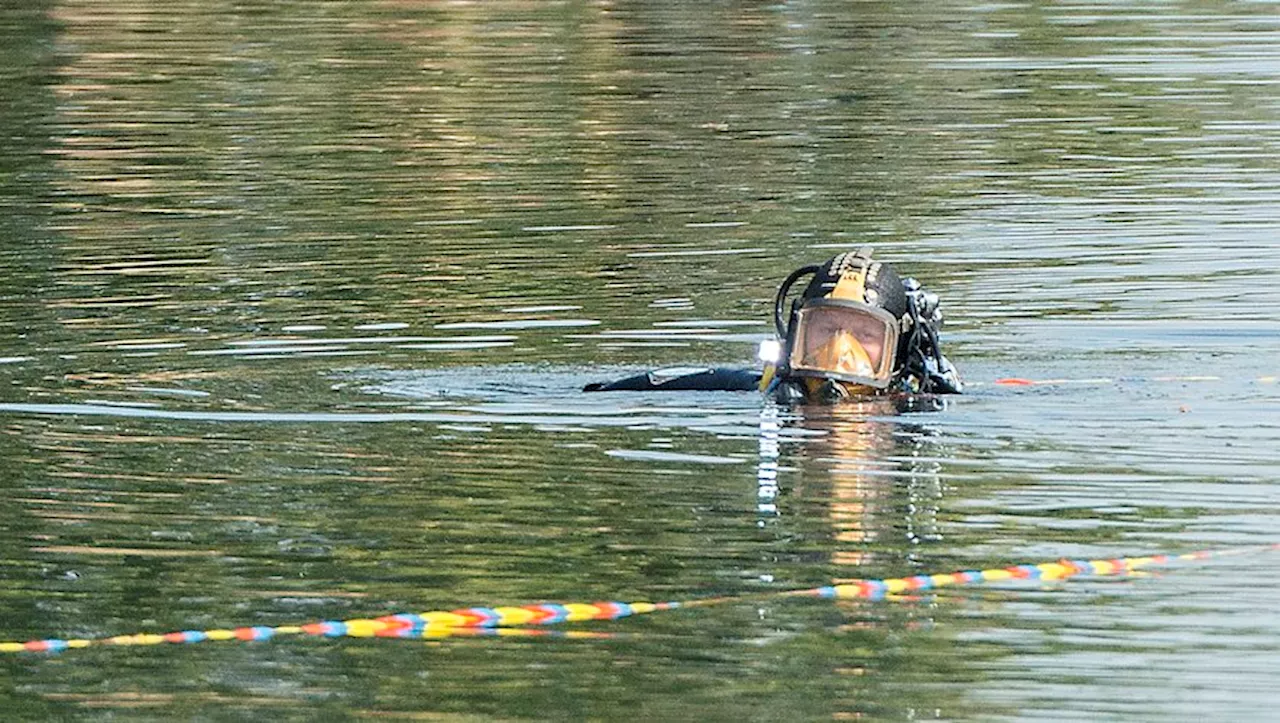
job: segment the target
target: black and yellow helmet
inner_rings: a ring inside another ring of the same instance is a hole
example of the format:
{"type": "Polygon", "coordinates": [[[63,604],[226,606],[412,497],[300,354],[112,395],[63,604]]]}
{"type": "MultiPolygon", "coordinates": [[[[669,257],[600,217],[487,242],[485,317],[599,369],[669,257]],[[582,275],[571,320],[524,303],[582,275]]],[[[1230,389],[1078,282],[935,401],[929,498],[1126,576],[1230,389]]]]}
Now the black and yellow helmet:
{"type": "Polygon", "coordinates": [[[872,259],[870,247],[835,256],[823,264],[801,267],[786,278],[775,297],[774,321],[781,346],[776,375],[810,398],[870,394],[888,391],[958,391],[958,379],[951,385],[936,383],[939,369],[949,366],[938,349],[937,330],[941,323],[936,296],[925,293],[913,279],[903,280],[890,265],[872,259]],[[811,277],[803,291],[788,304],[789,294],[798,281],[811,277]]]}

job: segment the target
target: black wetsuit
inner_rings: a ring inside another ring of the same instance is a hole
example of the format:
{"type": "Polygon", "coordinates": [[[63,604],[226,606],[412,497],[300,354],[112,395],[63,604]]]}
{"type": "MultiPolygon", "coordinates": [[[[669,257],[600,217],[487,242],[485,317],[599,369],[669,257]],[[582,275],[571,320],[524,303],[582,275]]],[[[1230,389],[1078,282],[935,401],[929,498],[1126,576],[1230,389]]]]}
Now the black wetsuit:
{"type": "MultiPolygon", "coordinates": [[[[683,367],[656,370],[612,381],[590,383],[583,388],[587,392],[629,391],[762,391],[780,403],[794,403],[804,400],[822,402],[836,402],[849,396],[839,383],[829,382],[820,390],[808,390],[799,379],[775,378],[766,390],[760,390],[763,371],[752,369],[720,368],[696,368],[683,367]]],[[[936,359],[930,359],[925,362],[922,374],[928,381],[926,394],[955,394],[961,392],[961,385],[954,367],[940,354],[936,359]]],[[[885,392],[911,395],[920,393],[920,387],[911,383],[912,378],[897,377],[885,392]]]]}
{"type": "Polygon", "coordinates": [[[592,392],[600,391],[758,391],[762,375],[762,371],[751,369],[714,368],[693,369],[683,368],[658,370],[608,382],[597,382],[586,385],[584,391],[592,392]]]}

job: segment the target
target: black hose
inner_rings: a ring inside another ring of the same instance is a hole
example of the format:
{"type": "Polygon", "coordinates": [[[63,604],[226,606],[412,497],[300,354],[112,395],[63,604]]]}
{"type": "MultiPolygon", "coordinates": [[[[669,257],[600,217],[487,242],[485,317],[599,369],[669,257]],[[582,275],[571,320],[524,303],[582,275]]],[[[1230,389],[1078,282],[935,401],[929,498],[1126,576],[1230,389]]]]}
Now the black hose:
{"type": "Polygon", "coordinates": [[[806,275],[815,275],[822,270],[820,266],[814,265],[808,265],[800,268],[792,272],[781,285],[775,297],[774,313],[775,329],[780,340],[789,341],[788,336],[791,320],[789,315],[785,323],[783,319],[786,298],[791,288],[797,280],[806,275]]]}

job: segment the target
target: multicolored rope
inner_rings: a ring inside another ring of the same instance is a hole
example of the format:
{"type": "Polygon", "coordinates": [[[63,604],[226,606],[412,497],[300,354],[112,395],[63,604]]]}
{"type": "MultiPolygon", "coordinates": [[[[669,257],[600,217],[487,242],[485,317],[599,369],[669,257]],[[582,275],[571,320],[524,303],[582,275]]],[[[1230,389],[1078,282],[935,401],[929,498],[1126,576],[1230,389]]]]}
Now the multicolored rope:
{"type": "MultiPolygon", "coordinates": [[[[52,639],[0,643],[0,653],[53,652],[97,646],[130,646],[213,641],[264,641],[279,636],[434,638],[461,635],[543,635],[558,631],[533,630],[519,626],[541,626],[573,622],[611,620],[661,611],[712,605],[761,597],[809,597],[829,599],[860,599],[876,601],[895,596],[946,587],[1010,581],[1057,581],[1084,574],[1100,576],[1125,575],[1144,568],[1280,549],[1280,543],[1266,545],[1201,551],[1183,554],[1092,560],[1068,560],[899,578],[860,580],[848,583],[807,589],[656,603],[643,602],[549,603],[519,606],[465,608],[451,611],[394,614],[371,619],[359,618],[340,621],[323,621],[300,625],[238,627],[232,629],[190,630],[160,634],[145,633],[98,638],[52,639]]],[[[603,633],[564,630],[563,635],[570,637],[608,637],[603,633]]]]}

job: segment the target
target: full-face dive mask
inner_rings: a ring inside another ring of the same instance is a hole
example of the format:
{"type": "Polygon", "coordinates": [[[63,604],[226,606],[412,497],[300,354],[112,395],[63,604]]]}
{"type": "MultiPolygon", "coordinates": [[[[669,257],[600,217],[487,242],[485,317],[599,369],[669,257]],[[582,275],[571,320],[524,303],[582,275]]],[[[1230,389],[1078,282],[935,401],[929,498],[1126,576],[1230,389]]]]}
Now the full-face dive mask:
{"type": "Polygon", "coordinates": [[[869,248],[837,256],[821,266],[807,266],[793,272],[782,284],[775,298],[774,318],[779,341],[761,346],[766,368],[762,388],[788,385],[792,394],[813,401],[835,401],[841,398],[890,391],[952,393],[959,391],[959,379],[938,348],[937,332],[942,322],[937,297],[924,291],[914,279],[902,280],[890,266],[872,260],[869,248]],[[787,306],[787,301],[794,284],[806,277],[812,277],[804,291],[787,306]]]}

